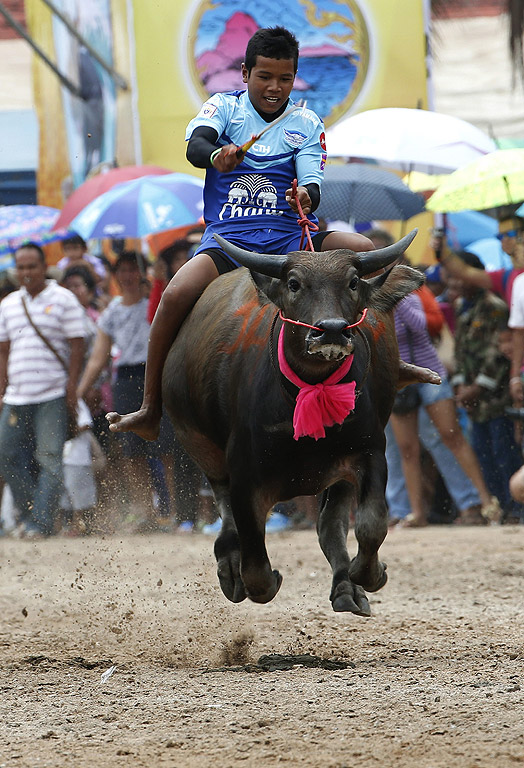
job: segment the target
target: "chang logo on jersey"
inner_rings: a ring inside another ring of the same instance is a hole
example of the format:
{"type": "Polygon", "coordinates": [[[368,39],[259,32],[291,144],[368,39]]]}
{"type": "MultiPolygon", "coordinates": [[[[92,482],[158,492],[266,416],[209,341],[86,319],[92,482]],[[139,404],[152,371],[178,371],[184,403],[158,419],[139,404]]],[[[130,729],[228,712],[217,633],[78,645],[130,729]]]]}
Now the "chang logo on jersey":
{"type": "Polygon", "coordinates": [[[297,148],[303,144],[307,137],[304,133],[296,130],[295,131],[284,129],[284,135],[285,139],[292,147],[297,148]]]}
{"type": "Polygon", "coordinates": [[[277,190],[267,177],[260,174],[245,174],[240,176],[229,186],[227,202],[223,205],[219,215],[219,220],[249,216],[271,215],[282,216],[284,212],[277,209],[277,190]]]}

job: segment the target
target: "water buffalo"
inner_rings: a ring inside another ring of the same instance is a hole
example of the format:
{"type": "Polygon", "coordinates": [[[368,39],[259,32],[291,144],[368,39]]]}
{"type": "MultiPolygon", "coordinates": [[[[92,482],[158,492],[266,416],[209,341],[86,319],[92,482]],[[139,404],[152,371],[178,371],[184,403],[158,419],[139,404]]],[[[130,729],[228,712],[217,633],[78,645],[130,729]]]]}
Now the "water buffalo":
{"type": "Polygon", "coordinates": [[[360,254],[345,250],[318,252],[299,251],[283,255],[256,254],[241,249],[216,236],[223,249],[249,269],[238,269],[214,281],[204,292],[181,329],[169,353],[163,373],[163,399],[180,441],[209,478],[223,523],[214,547],[221,589],[229,600],[237,603],[247,597],[262,604],[273,599],[283,581],[278,571],[271,569],[265,545],[265,524],[268,511],[275,502],[324,492],[317,526],[320,545],[333,571],[331,598],[333,609],[367,616],[371,612],[364,590],[377,591],[387,582],[386,566],[378,560],[378,549],[387,534],[385,429],[399,381],[399,359],[392,312],[394,305],[423,282],[422,273],[400,264],[385,272],[380,271],[400,257],[415,235],[415,231],[396,244],[380,250],[360,254]],[[316,384],[335,374],[353,354],[352,366],[341,383],[355,381],[355,403],[350,413],[325,428],[325,437],[295,436],[293,422],[298,390],[279,369],[278,340],[281,334],[282,351],[289,366],[304,383],[316,384]],[[355,512],[356,557],[350,559],[346,545],[351,509],[355,512]],[[378,276],[362,279],[378,271],[378,276]]]}

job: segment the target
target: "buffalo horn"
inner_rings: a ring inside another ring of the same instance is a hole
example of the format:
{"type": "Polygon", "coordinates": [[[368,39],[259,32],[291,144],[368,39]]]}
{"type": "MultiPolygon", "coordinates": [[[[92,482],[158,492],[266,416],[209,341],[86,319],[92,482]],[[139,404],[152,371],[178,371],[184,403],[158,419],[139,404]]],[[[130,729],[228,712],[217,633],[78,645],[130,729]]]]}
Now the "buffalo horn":
{"type": "Polygon", "coordinates": [[[239,247],[229,242],[219,235],[213,234],[214,238],[227,254],[247,268],[254,271],[270,277],[280,278],[288,256],[280,255],[263,254],[246,250],[239,247]]]}
{"type": "Polygon", "coordinates": [[[360,275],[367,275],[386,267],[401,256],[412,242],[419,229],[414,229],[407,235],[397,242],[381,249],[365,252],[358,253],[358,271],[360,275]]]}

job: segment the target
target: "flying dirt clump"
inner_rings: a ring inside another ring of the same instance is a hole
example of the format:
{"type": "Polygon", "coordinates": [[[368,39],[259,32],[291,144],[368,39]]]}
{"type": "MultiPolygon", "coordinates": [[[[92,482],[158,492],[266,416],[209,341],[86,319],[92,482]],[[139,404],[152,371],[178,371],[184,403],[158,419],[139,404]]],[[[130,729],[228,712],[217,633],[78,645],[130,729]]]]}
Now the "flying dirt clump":
{"type": "Polygon", "coordinates": [[[221,662],[224,666],[232,666],[245,664],[249,662],[250,658],[250,648],[254,641],[254,633],[251,631],[245,631],[234,637],[225,644],[221,650],[220,658],[221,662]]]}

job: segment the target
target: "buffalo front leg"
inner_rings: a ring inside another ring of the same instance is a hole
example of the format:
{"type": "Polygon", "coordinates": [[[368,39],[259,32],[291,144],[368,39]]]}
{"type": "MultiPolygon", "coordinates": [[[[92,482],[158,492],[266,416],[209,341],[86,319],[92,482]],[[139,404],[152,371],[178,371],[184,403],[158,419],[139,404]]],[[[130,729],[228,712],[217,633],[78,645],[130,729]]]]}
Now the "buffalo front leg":
{"type": "Polygon", "coordinates": [[[225,596],[234,603],[242,602],[247,596],[240,573],[241,558],[239,537],[231,508],[229,489],[226,484],[211,482],[219,514],[222,519],[222,528],[215,542],[214,551],[217,562],[217,572],[221,588],[225,596]]]}
{"type": "Polygon", "coordinates": [[[350,559],[347,549],[347,536],[349,528],[349,517],[355,494],[353,487],[345,482],[339,482],[329,488],[324,494],[323,501],[318,517],[317,528],[320,546],[332,568],[333,578],[330,598],[334,611],[339,612],[347,611],[362,616],[370,616],[371,612],[364,590],[350,579],[350,559]]]}
{"type": "Polygon", "coordinates": [[[254,602],[261,603],[266,603],[273,599],[282,584],[282,577],[277,570],[272,570],[265,545],[265,527],[267,512],[275,500],[269,500],[261,494],[252,493],[243,485],[231,491],[231,506],[238,534],[240,549],[240,573],[247,597],[254,602]]]}
{"type": "Polygon", "coordinates": [[[383,451],[376,451],[367,457],[361,488],[360,501],[356,509],[355,522],[355,534],[358,544],[358,551],[356,556],[351,562],[349,574],[352,581],[360,585],[367,591],[377,591],[387,582],[386,565],[378,560],[378,550],[387,535],[387,510],[385,498],[385,489],[387,477],[387,466],[383,451]]]}

